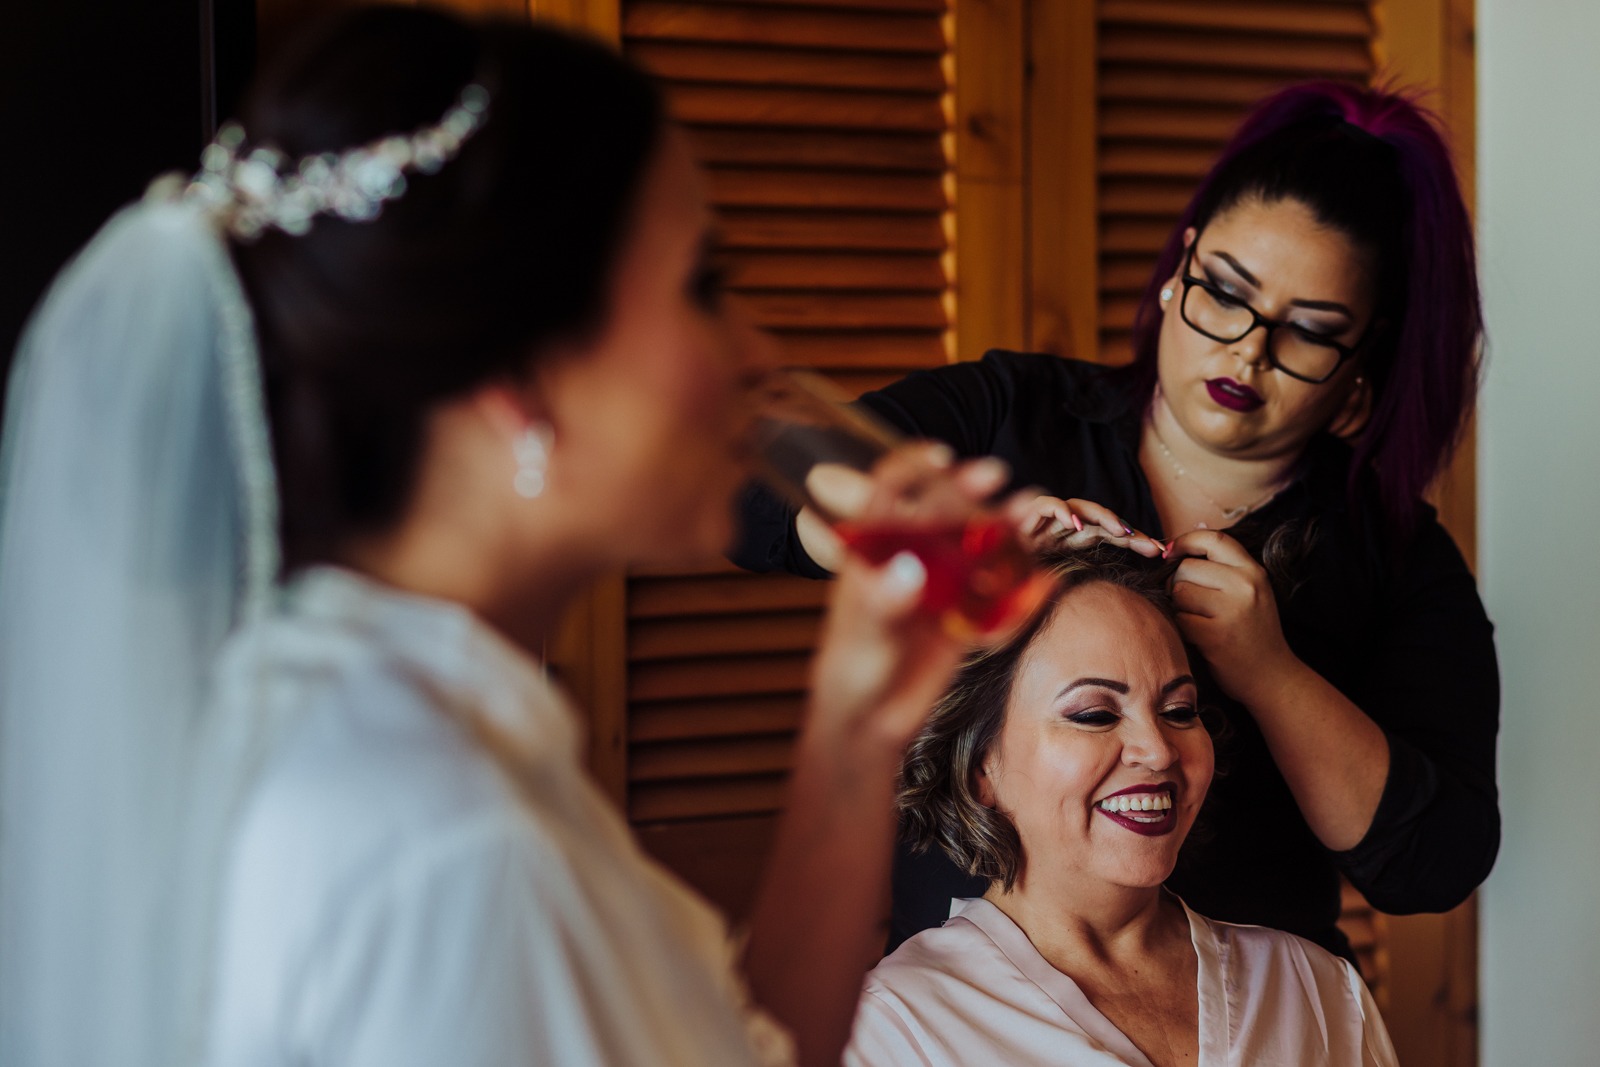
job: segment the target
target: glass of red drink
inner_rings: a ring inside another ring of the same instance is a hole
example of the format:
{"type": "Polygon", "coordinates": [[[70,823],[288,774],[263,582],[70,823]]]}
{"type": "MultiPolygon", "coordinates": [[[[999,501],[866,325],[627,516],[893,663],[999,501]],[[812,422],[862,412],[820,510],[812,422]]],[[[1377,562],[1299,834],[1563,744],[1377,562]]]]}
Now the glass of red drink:
{"type": "Polygon", "coordinates": [[[951,470],[930,464],[888,499],[876,492],[873,471],[887,454],[907,443],[900,435],[854,404],[827,380],[808,372],[795,371],[773,376],[767,387],[756,436],[763,479],[823,520],[851,552],[876,566],[907,550],[917,556],[928,574],[921,601],[921,609],[938,616],[950,631],[964,638],[992,638],[1009,631],[1034,613],[1054,587],[1053,579],[1039,571],[1012,524],[995,510],[974,502],[955,485],[951,470]]]}

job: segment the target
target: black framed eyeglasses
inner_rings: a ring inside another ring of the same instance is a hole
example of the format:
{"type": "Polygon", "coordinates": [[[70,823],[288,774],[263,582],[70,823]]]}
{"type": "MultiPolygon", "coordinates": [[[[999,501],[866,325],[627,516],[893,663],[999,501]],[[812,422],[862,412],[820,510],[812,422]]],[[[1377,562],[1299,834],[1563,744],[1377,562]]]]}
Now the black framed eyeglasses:
{"type": "Polygon", "coordinates": [[[1269,365],[1293,378],[1313,384],[1325,383],[1366,344],[1371,327],[1351,346],[1288,322],[1267,318],[1241,299],[1191,272],[1198,236],[1186,252],[1181,279],[1184,288],[1180,303],[1180,316],[1189,327],[1212,340],[1227,344],[1241,340],[1258,327],[1266,328],[1265,351],[1269,365]]]}

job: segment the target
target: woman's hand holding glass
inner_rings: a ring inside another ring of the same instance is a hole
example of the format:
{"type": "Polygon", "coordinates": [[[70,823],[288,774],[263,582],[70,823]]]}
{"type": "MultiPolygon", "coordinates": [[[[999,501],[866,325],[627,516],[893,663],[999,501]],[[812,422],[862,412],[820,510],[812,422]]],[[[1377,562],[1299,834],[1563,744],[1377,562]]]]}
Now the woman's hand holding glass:
{"type": "Polygon", "coordinates": [[[1008,471],[997,460],[981,459],[957,466],[948,448],[938,444],[907,445],[891,430],[851,406],[822,378],[800,372],[772,375],[766,385],[755,439],[764,479],[804,507],[801,522],[818,521],[844,549],[833,562],[836,571],[848,555],[876,566],[898,559],[902,568],[914,561],[923,573],[918,607],[958,640],[999,638],[1030,616],[1049,593],[1053,583],[1039,572],[1018,530],[1025,525],[1024,502],[1015,497],[1000,505],[988,503],[1003,489],[1008,471]]]}
{"type": "MultiPolygon", "coordinates": [[[[941,557],[914,543],[872,556],[859,543],[840,555],[831,601],[813,666],[807,717],[797,743],[787,807],[752,919],[746,967],[753,995],[798,1035],[802,1062],[837,1063],[855,1013],[861,973],[882,948],[878,919],[888,888],[888,845],[894,833],[893,782],[907,744],[924,722],[977,634],[971,626],[953,624],[937,571],[941,557]]],[[[815,508],[826,506],[860,529],[963,530],[987,519],[1009,534],[1014,518],[983,506],[1006,482],[1006,468],[993,460],[956,464],[945,446],[924,443],[871,445],[829,453],[830,462],[817,462],[825,445],[861,440],[828,433],[826,419],[789,436],[772,419],[763,427],[762,456],[797,476],[798,486],[769,477],[815,508]]],[[[1034,573],[1028,565],[1019,572],[1025,583],[1034,573]]]]}
{"type": "MultiPolygon", "coordinates": [[[[906,549],[874,562],[852,552],[844,554],[812,675],[812,727],[851,739],[873,736],[886,740],[896,754],[921,725],[971,641],[971,631],[949,625],[942,613],[925,610],[932,575],[917,552],[906,549]]],[[[906,522],[910,514],[937,527],[972,514],[1005,483],[1005,467],[991,460],[954,464],[947,448],[930,442],[900,446],[877,461],[870,475],[856,474],[857,480],[838,479],[857,495],[856,521],[868,528],[877,523],[906,522]]]]}

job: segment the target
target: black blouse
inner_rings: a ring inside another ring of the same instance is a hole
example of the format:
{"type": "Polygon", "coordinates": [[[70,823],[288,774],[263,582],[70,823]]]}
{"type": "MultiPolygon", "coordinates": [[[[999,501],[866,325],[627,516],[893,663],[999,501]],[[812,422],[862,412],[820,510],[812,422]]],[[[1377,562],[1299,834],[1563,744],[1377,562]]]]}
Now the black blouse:
{"type": "MultiPolygon", "coordinates": [[[[1291,650],[1377,722],[1389,740],[1391,767],[1371,828],[1355,848],[1343,852],[1327,850],[1311,832],[1249,713],[1216,691],[1201,694],[1227,721],[1205,818],[1209,831],[1192,836],[1168,885],[1198,911],[1215,919],[1287,929],[1348,957],[1351,948],[1338,929],[1341,872],[1381,911],[1397,914],[1446,910],[1461,902],[1490,873],[1501,833],[1494,768],[1500,686],[1491,627],[1463,557],[1428,507],[1410,539],[1395,536],[1371,492],[1352,510],[1346,488],[1351,450],[1330,436],[1313,440],[1290,487],[1230,531],[1256,556],[1272,530],[1293,523],[1307,546],[1289,585],[1277,590],[1282,627],[1291,650]]],[[[862,403],[909,434],[946,441],[962,456],[996,455],[1012,465],[1014,486],[1100,502],[1152,536],[1164,536],[1138,453],[1141,422],[1129,372],[1052,357],[994,351],[981,360],[920,372],[862,399],[862,403]]],[[[914,855],[902,847],[896,859],[891,946],[946,919],[950,897],[980,895],[986,887],[939,854],[914,855]]],[[[754,487],[743,497],[743,535],[732,559],[746,569],[826,577],[799,545],[792,506],[754,487]]]]}

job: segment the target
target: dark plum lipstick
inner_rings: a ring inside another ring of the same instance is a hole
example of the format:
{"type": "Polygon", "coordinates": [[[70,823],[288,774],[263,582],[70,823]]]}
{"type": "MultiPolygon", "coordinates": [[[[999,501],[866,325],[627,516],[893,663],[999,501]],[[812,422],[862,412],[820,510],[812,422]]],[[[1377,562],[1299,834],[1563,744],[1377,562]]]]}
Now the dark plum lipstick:
{"type": "Polygon", "coordinates": [[[1109,795],[1094,803],[1094,809],[1120,826],[1143,836],[1163,836],[1172,832],[1177,827],[1177,812],[1175,798],[1175,785],[1171,783],[1135,786],[1109,795]],[[1103,806],[1106,802],[1122,796],[1136,797],[1159,796],[1166,798],[1168,806],[1162,810],[1141,810],[1124,813],[1103,806]]]}
{"type": "Polygon", "coordinates": [[[1264,402],[1263,398],[1251,388],[1229,378],[1209,379],[1205,384],[1210,397],[1219,405],[1235,411],[1248,412],[1259,408],[1264,402]]]}

